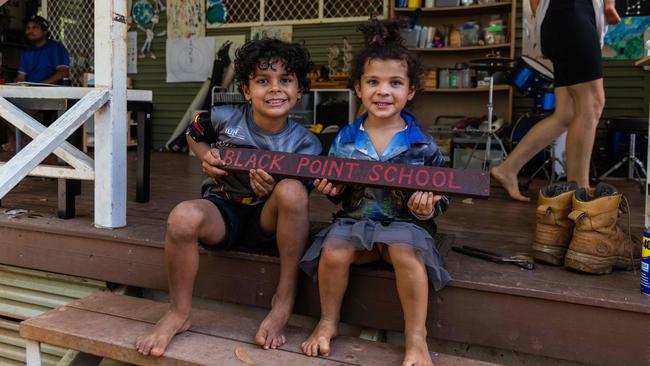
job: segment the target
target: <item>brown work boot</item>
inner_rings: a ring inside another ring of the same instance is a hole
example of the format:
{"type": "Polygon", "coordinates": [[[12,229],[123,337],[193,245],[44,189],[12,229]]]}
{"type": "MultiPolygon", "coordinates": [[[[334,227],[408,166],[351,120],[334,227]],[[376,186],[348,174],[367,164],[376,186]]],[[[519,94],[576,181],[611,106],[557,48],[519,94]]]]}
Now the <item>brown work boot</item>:
{"type": "Polygon", "coordinates": [[[571,236],[573,229],[573,222],[568,217],[572,207],[572,199],[578,184],[574,182],[552,184],[541,189],[539,193],[537,212],[537,219],[535,237],[531,253],[535,260],[554,265],[563,265],[565,254],[571,240],[571,236]]]}
{"type": "Polygon", "coordinates": [[[573,200],[573,210],[568,217],[575,222],[573,237],[565,258],[565,266],[578,271],[596,274],[604,274],[609,273],[614,269],[631,270],[640,264],[641,246],[633,243],[629,235],[621,230],[617,223],[623,196],[611,185],[604,183],[599,183],[596,187],[593,198],[588,197],[588,192],[582,188],[576,191],[573,200]]]}

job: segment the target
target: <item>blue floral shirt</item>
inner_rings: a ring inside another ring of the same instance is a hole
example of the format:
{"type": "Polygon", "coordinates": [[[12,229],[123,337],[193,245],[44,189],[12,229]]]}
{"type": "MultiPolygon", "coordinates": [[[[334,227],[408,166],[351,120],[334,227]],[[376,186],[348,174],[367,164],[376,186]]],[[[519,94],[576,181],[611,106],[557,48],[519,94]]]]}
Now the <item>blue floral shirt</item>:
{"type": "MultiPolygon", "coordinates": [[[[363,128],[362,123],[367,116],[367,112],[340,131],[330,147],[329,155],[335,157],[396,163],[432,166],[441,166],[444,162],[444,158],[433,138],[430,134],[423,130],[416,118],[410,112],[403,110],[400,115],[406,123],[406,128],[395,134],[380,157],[376,151],[368,135],[363,128]]],[[[408,200],[412,192],[408,191],[361,186],[348,186],[341,195],[333,198],[337,203],[342,201],[343,211],[338,215],[358,219],[367,218],[383,221],[412,221],[417,219],[408,207],[408,200]]],[[[440,214],[446,210],[449,202],[447,198],[443,197],[436,206],[434,217],[440,214]]]]}

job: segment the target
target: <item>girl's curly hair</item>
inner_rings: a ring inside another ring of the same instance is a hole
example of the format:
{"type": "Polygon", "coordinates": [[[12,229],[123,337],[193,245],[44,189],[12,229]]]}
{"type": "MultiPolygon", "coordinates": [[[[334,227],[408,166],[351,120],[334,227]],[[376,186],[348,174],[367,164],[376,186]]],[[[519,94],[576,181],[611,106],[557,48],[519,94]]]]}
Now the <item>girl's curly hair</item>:
{"type": "Polygon", "coordinates": [[[375,18],[371,18],[368,22],[359,26],[358,30],[363,33],[365,39],[366,47],[359,52],[355,57],[350,80],[350,87],[354,89],[354,85],[360,81],[367,62],[373,59],[388,60],[400,60],[406,62],[407,66],[407,73],[409,80],[409,84],[417,91],[421,91],[421,82],[424,72],[422,64],[415,54],[403,45],[403,40],[400,33],[401,25],[399,21],[380,21],[375,18]]]}
{"type": "Polygon", "coordinates": [[[275,65],[279,64],[283,65],[287,73],[295,73],[299,86],[301,92],[307,92],[310,87],[310,81],[307,76],[314,66],[310,59],[309,53],[301,44],[295,43],[289,43],[273,38],[266,38],[259,40],[250,40],[237,50],[234,63],[235,71],[235,75],[239,83],[240,91],[243,83],[247,85],[249,81],[255,74],[258,67],[263,70],[269,69],[274,69],[275,65]]]}

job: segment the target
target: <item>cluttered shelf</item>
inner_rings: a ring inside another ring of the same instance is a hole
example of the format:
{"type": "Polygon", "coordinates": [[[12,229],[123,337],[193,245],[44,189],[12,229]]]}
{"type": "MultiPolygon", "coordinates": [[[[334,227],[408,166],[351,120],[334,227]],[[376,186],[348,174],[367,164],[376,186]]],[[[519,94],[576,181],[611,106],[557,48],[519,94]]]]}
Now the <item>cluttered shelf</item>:
{"type": "Polygon", "coordinates": [[[501,11],[505,12],[509,11],[512,5],[512,2],[508,1],[506,2],[501,2],[488,4],[484,4],[465,6],[438,7],[426,8],[395,8],[395,12],[413,12],[419,9],[428,15],[454,15],[458,14],[463,16],[467,15],[476,14],[493,13],[501,11]]]}
{"type": "MultiPolygon", "coordinates": [[[[488,87],[475,87],[471,88],[424,88],[422,92],[431,93],[465,93],[486,92],[490,91],[488,87]]],[[[512,88],[508,85],[495,85],[493,91],[497,92],[498,91],[508,91],[512,88]]]]}
{"type": "Polygon", "coordinates": [[[444,47],[436,48],[432,47],[428,48],[410,48],[410,50],[418,52],[431,53],[457,52],[469,52],[487,50],[507,48],[510,48],[511,44],[509,43],[502,43],[500,44],[496,44],[479,46],[457,47],[444,47]]]}

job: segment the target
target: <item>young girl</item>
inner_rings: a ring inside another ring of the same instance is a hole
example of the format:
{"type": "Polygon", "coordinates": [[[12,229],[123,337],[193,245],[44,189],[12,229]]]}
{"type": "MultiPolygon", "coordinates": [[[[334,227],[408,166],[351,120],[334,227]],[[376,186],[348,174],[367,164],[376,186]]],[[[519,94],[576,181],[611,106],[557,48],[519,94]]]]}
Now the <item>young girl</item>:
{"type": "MultiPolygon", "coordinates": [[[[410,192],[369,187],[345,186],[322,179],[314,181],[316,188],[335,202],[342,202],[343,208],[332,225],[320,232],[302,259],[301,267],[312,276],[318,275],[321,306],[321,319],[312,334],[301,346],[308,356],[328,355],[330,351],[330,340],[336,336],[342,301],[348,282],[350,264],[361,264],[383,259],[392,264],[395,270],[397,287],[404,314],[406,350],[403,365],[433,365],[426,341],[426,327],[428,291],[428,279],[435,290],[441,289],[450,279],[434,243],[435,224],[432,219],[447,209],[447,198],[424,192],[410,192]]],[[[432,137],[422,129],[414,116],[403,108],[411,100],[420,86],[421,67],[416,57],[403,46],[398,23],[373,20],[368,24],[360,27],[368,45],[356,58],[351,81],[367,112],[351,124],[342,129],[331,146],[330,156],[395,163],[437,166],[443,164],[443,157],[432,137]]]]}

